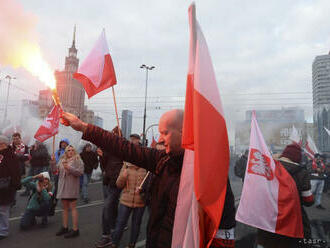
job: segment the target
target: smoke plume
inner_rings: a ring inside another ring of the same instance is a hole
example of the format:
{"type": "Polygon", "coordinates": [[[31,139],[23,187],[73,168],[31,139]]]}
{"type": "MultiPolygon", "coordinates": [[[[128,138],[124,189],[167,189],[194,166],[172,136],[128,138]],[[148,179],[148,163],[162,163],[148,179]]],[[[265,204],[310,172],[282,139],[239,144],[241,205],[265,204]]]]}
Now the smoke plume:
{"type": "Polygon", "coordinates": [[[38,77],[43,82],[49,84],[49,86],[54,87],[55,83],[53,72],[47,63],[43,59],[38,42],[38,35],[36,30],[37,18],[35,15],[24,10],[22,5],[15,0],[0,0],[1,11],[0,20],[0,65],[4,66],[9,65],[15,68],[19,67],[23,67],[33,75],[38,77]]]}
{"type": "Polygon", "coordinates": [[[28,12],[24,10],[22,5],[15,0],[0,0],[1,11],[0,20],[0,63],[4,65],[10,65],[15,67],[22,66],[18,58],[20,53],[30,45],[37,43],[37,35],[36,28],[37,18],[33,14],[28,12]]]}

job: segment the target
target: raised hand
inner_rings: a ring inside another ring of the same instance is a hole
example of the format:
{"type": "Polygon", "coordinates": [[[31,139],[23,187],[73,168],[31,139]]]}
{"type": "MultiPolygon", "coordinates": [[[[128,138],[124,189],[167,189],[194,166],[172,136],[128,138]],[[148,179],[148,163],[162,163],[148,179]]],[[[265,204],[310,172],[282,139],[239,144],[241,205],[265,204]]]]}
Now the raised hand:
{"type": "Polygon", "coordinates": [[[103,154],[103,151],[99,148],[98,147],[96,151],[99,157],[100,155],[102,158],[103,154]]]}
{"type": "Polygon", "coordinates": [[[66,126],[70,126],[77,131],[85,132],[83,131],[85,131],[87,127],[87,123],[86,123],[82,121],[76,116],[70,113],[66,112],[62,112],[60,118],[61,116],[61,124],[65,125],[66,126]]]}
{"type": "Polygon", "coordinates": [[[68,162],[64,161],[63,162],[63,166],[66,171],[70,170],[69,169],[69,167],[68,162]]]}
{"type": "Polygon", "coordinates": [[[123,171],[123,172],[122,176],[127,179],[128,177],[128,170],[125,168],[123,171]]]}

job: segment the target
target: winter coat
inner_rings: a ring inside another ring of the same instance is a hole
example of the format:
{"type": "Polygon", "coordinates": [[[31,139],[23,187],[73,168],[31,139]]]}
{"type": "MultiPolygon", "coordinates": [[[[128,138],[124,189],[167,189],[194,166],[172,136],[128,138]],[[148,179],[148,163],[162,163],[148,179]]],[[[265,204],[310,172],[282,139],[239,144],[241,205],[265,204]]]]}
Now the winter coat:
{"type": "Polygon", "coordinates": [[[139,146],[100,128],[89,124],[82,138],[93,143],[104,150],[117,157],[154,173],[155,175],[151,197],[151,208],[147,231],[147,247],[158,248],[166,248],[171,247],[172,236],[177,198],[180,180],[181,168],[182,168],[184,152],[183,151],[178,154],[168,154],[164,151],[159,151],[155,149],[139,146]]]}
{"type": "Polygon", "coordinates": [[[34,146],[31,147],[30,152],[31,158],[30,163],[31,167],[45,167],[49,166],[50,156],[45,145],[43,144],[38,144],[38,145],[35,151],[34,146]]]}
{"type": "Polygon", "coordinates": [[[13,149],[9,147],[1,151],[0,152],[0,205],[9,205],[14,201],[15,191],[21,188],[20,178],[21,178],[19,162],[18,157],[14,153],[13,149]]]}
{"type": "Polygon", "coordinates": [[[306,192],[311,190],[310,177],[308,171],[303,167],[298,164],[296,164],[288,162],[281,161],[281,163],[284,167],[287,170],[294,180],[296,184],[299,193],[301,206],[303,226],[304,232],[304,237],[307,238],[311,238],[311,231],[310,222],[306,212],[303,206],[307,206],[308,207],[313,205],[314,201],[312,201],[306,202],[302,196],[302,192],[306,192]]]}
{"type": "Polygon", "coordinates": [[[61,143],[64,142],[68,144],[69,145],[70,143],[68,139],[66,138],[65,138],[61,140],[59,144],[59,148],[55,153],[55,157],[56,163],[58,163],[62,155],[63,155],[65,151],[66,150],[61,148],[61,143]]]}
{"type": "Polygon", "coordinates": [[[84,164],[84,173],[89,174],[91,174],[93,170],[94,168],[95,170],[98,166],[98,159],[96,153],[92,151],[88,152],[84,150],[81,154],[80,152],[80,156],[84,164]]]}
{"type": "Polygon", "coordinates": [[[324,163],[319,161],[312,161],[309,168],[310,174],[311,181],[312,180],[325,180],[327,178],[326,171],[326,167],[324,163]],[[317,171],[317,169],[319,169],[322,171],[317,171]],[[315,169],[314,167],[315,165],[315,169]]]}
{"type": "Polygon", "coordinates": [[[121,194],[120,203],[128,207],[135,208],[139,207],[143,207],[146,205],[145,204],[139,193],[137,192],[137,188],[139,187],[147,173],[145,169],[137,167],[132,164],[128,163],[125,162],[125,164],[122,168],[119,176],[116,183],[118,188],[123,189],[121,194]],[[128,176],[126,177],[123,176],[123,173],[126,169],[128,173],[128,176]]]}
{"type": "Polygon", "coordinates": [[[234,247],[235,238],[234,240],[235,231],[234,227],[236,226],[235,213],[235,201],[233,193],[231,187],[230,182],[228,177],[227,186],[227,188],[225,198],[222,215],[220,222],[220,224],[217,232],[212,242],[210,247],[214,248],[219,247],[234,247]]]}
{"type": "Polygon", "coordinates": [[[33,192],[28,203],[27,209],[30,210],[38,210],[40,209],[42,205],[49,204],[52,195],[52,191],[50,192],[49,192],[45,189],[44,188],[41,192],[37,192],[37,182],[35,181],[33,181],[33,177],[31,176],[24,178],[21,182],[23,186],[25,186],[33,192]]]}
{"type": "Polygon", "coordinates": [[[247,163],[247,156],[243,154],[236,162],[235,164],[234,171],[236,176],[242,179],[243,182],[244,180],[245,174],[247,163]]]}
{"type": "Polygon", "coordinates": [[[122,167],[123,165],[123,160],[120,159],[106,152],[103,152],[103,156],[100,156],[100,165],[101,169],[103,172],[103,183],[104,185],[108,185],[111,187],[117,187],[116,182],[119,175],[122,167]]]}
{"type": "Polygon", "coordinates": [[[230,229],[236,226],[235,213],[236,213],[235,204],[235,198],[233,193],[232,190],[229,178],[228,177],[227,185],[227,189],[225,197],[225,202],[221,219],[219,229],[230,229]]]}
{"type": "Polygon", "coordinates": [[[58,166],[59,172],[59,177],[57,194],[56,198],[59,199],[76,199],[79,197],[80,183],[80,177],[83,173],[84,170],[83,163],[79,156],[67,160],[69,168],[68,170],[65,170],[63,164],[65,158],[62,158],[59,162],[58,166]]]}

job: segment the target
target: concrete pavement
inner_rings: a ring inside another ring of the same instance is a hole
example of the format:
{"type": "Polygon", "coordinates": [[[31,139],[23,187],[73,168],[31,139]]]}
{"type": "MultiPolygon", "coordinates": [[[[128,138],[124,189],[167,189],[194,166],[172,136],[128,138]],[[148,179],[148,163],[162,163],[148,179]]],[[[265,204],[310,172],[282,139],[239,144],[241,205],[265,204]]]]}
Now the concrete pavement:
{"type": "MultiPolygon", "coordinates": [[[[89,185],[89,189],[90,203],[84,204],[80,199],[78,205],[79,219],[80,237],[68,240],[61,237],[56,237],[55,234],[61,225],[61,208],[59,203],[57,207],[55,216],[49,218],[49,225],[45,228],[41,228],[39,224],[28,231],[20,231],[19,228],[20,217],[24,210],[27,203],[27,197],[22,197],[17,194],[17,205],[12,210],[10,220],[10,236],[6,239],[0,241],[0,247],[13,248],[47,247],[48,248],[71,248],[75,247],[84,248],[93,248],[95,242],[101,237],[101,218],[103,203],[102,184],[98,182],[89,185]]],[[[324,194],[323,199],[323,205],[328,208],[325,210],[316,209],[314,206],[306,209],[312,224],[313,237],[325,239],[330,243],[330,194],[324,194]]],[[[256,236],[256,229],[237,222],[236,233],[236,247],[241,248],[246,248],[253,247],[256,236]]],[[[142,224],[141,231],[137,247],[144,247],[147,221],[148,215],[146,210],[142,224]]],[[[240,180],[232,178],[231,183],[235,197],[237,206],[239,199],[242,187],[242,184],[240,180]]],[[[129,241],[130,228],[123,235],[121,247],[125,247],[129,241]]]]}
{"type": "MultiPolygon", "coordinates": [[[[13,248],[33,248],[37,247],[58,248],[70,248],[77,247],[82,248],[95,247],[94,244],[101,236],[102,232],[101,223],[101,219],[103,203],[102,184],[98,182],[89,185],[89,192],[90,202],[86,204],[79,200],[78,205],[79,221],[80,237],[73,239],[65,239],[62,237],[56,237],[55,234],[61,226],[61,204],[58,204],[55,216],[49,218],[49,223],[47,227],[43,228],[38,224],[28,231],[23,231],[19,230],[20,217],[24,211],[27,201],[27,197],[22,197],[17,194],[17,205],[11,210],[10,225],[10,237],[0,241],[0,247],[13,248]]],[[[139,238],[138,246],[143,246],[145,238],[147,218],[147,211],[145,211],[144,217],[139,238]]],[[[125,247],[128,243],[129,240],[130,228],[124,233],[120,247],[125,247]]]]}

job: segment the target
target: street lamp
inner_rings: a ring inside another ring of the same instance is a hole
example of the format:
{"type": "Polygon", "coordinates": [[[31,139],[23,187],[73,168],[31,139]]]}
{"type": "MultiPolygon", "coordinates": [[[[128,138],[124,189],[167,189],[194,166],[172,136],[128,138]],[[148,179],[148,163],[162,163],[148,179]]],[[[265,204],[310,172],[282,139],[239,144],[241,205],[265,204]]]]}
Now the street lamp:
{"type": "Polygon", "coordinates": [[[139,67],[142,69],[146,69],[146,79],[145,96],[145,103],[144,110],[143,127],[143,140],[142,144],[145,145],[146,145],[146,135],[145,131],[146,119],[146,110],[147,96],[147,92],[148,76],[148,71],[153,69],[156,67],[154,66],[148,66],[144,64],[143,64],[139,67]]]}
{"type": "Polygon", "coordinates": [[[12,79],[16,79],[16,77],[12,77],[8,75],[4,78],[8,79],[8,84],[7,95],[5,108],[4,119],[3,123],[6,124],[7,118],[7,111],[8,105],[9,93],[11,81],[12,79]]]}

